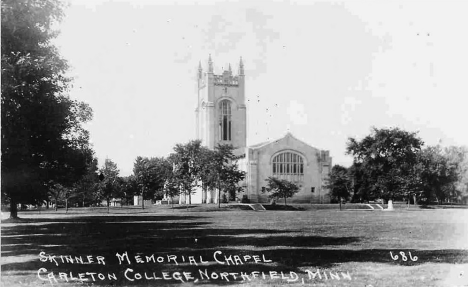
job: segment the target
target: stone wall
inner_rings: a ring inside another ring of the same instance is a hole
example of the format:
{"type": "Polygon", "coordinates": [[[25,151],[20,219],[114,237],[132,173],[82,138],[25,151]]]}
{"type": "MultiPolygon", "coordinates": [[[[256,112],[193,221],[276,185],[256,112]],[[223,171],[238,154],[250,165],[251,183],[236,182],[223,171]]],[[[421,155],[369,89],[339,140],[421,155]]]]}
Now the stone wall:
{"type": "Polygon", "coordinates": [[[246,145],[246,116],[245,93],[245,83],[243,75],[233,76],[231,72],[224,71],[222,75],[216,75],[212,73],[204,73],[203,80],[199,80],[198,97],[198,105],[196,111],[196,134],[198,140],[199,138],[206,147],[213,149],[219,143],[228,143],[237,148],[244,148],[246,145]],[[220,116],[219,105],[221,101],[226,99],[231,102],[231,141],[220,141],[220,129],[219,124],[220,116]]]}
{"type": "Polygon", "coordinates": [[[269,202],[268,193],[262,193],[262,187],[267,187],[267,182],[265,181],[268,177],[273,176],[272,164],[272,160],[274,156],[280,153],[289,151],[301,155],[304,161],[304,174],[302,178],[295,177],[290,179],[286,177],[285,179],[296,181],[301,187],[298,193],[288,200],[288,202],[302,203],[321,202],[325,203],[331,201],[327,195],[328,191],[323,188],[323,184],[325,184],[325,179],[328,175],[329,170],[328,166],[331,166],[331,159],[327,153],[312,147],[296,139],[292,135],[288,134],[282,139],[254,148],[248,149],[249,173],[248,179],[249,181],[249,197],[252,202],[259,202],[264,203],[269,202]],[[314,192],[311,191],[313,186],[314,192]]]}

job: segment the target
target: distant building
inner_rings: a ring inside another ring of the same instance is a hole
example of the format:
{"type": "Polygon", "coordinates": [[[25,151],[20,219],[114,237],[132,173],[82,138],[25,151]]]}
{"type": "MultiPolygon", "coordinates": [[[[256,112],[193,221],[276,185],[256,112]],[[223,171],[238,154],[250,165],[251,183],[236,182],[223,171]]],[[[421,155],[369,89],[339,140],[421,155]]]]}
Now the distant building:
{"type": "MultiPolygon", "coordinates": [[[[121,199],[117,198],[111,198],[109,202],[109,206],[115,207],[118,206],[122,206],[122,204],[121,199]]],[[[102,200],[101,205],[103,206],[107,206],[108,204],[107,200],[102,200]]]]}
{"type": "MultiPolygon", "coordinates": [[[[244,193],[251,202],[268,202],[268,194],[261,191],[266,187],[266,179],[271,176],[292,181],[301,186],[300,192],[287,201],[309,203],[330,202],[328,191],[323,187],[331,169],[332,161],[328,151],[320,150],[296,138],[290,133],[279,139],[247,147],[247,130],[245,96],[245,80],[243,63],[241,58],[239,65],[238,74],[234,76],[230,66],[220,75],[214,74],[212,60],[210,55],[208,62],[208,71],[204,73],[200,63],[198,71],[198,102],[196,110],[196,135],[206,147],[213,149],[219,143],[231,144],[236,148],[235,153],[243,157],[239,162],[240,168],[247,172],[246,180],[242,184],[245,188],[244,193]]],[[[191,203],[214,203],[218,201],[217,192],[213,191],[204,192],[199,190],[191,198],[191,203]]],[[[180,196],[180,201],[184,202],[184,196],[180,196]]]]}
{"type": "Polygon", "coordinates": [[[142,201],[142,197],[140,194],[139,196],[135,195],[134,198],[134,204],[132,205],[137,206],[141,206],[142,204],[142,202],[144,206],[151,206],[153,204],[152,200],[144,200],[144,201],[143,203],[142,201]]]}

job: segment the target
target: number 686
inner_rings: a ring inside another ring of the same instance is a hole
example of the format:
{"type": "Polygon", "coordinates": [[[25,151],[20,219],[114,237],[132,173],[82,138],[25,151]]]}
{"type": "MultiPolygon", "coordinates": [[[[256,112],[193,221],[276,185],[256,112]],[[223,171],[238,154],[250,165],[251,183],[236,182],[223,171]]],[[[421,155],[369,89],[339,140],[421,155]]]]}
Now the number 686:
{"type": "MultiPolygon", "coordinates": [[[[406,261],[408,260],[408,258],[413,261],[417,261],[418,259],[418,257],[416,256],[412,256],[410,251],[409,253],[408,251],[408,257],[406,256],[405,252],[401,251],[399,253],[401,257],[401,260],[406,261]]],[[[394,256],[390,250],[390,255],[392,259],[396,261],[397,260],[400,258],[398,254],[395,255],[394,256]]]]}

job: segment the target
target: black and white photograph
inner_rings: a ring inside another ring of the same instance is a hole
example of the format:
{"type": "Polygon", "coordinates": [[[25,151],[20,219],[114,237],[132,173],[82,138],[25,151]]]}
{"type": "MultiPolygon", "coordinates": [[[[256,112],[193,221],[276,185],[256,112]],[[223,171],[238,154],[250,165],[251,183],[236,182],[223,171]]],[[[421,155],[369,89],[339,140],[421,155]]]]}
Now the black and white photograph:
{"type": "Polygon", "coordinates": [[[468,1],[329,1],[87,0],[1,0],[1,286],[327,286],[468,286],[468,134],[467,129],[468,1]]]}

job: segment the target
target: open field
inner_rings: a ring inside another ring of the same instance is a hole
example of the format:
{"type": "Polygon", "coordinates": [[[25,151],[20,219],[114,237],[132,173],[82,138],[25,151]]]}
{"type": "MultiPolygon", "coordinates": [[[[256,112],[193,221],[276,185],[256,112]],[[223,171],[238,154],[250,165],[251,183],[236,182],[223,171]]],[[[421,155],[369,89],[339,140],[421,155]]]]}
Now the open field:
{"type": "Polygon", "coordinates": [[[468,209],[397,209],[391,212],[318,209],[308,209],[301,211],[256,211],[223,208],[220,212],[214,205],[190,208],[163,206],[155,206],[145,209],[114,207],[108,215],[106,208],[87,209],[83,208],[70,209],[66,215],[64,211],[20,212],[21,222],[2,221],[2,286],[151,286],[202,286],[229,285],[264,286],[468,286],[468,209]],[[127,252],[128,257],[115,256],[127,252]]]}

